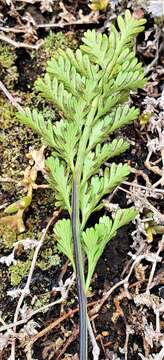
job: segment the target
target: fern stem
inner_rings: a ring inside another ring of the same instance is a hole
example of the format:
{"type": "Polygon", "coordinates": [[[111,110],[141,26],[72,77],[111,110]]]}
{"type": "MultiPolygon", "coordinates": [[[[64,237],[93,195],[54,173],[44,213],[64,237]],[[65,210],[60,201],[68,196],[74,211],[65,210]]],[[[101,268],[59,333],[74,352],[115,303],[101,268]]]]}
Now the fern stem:
{"type": "Polygon", "coordinates": [[[78,182],[80,182],[82,170],[83,170],[83,164],[86,153],[86,149],[88,142],[90,134],[93,121],[95,117],[95,114],[97,110],[98,102],[99,98],[98,96],[93,100],[90,111],[87,117],[85,125],[81,139],[80,139],[78,151],[76,163],[75,172],[78,176],[78,182]]]}
{"type": "Polygon", "coordinates": [[[80,234],[79,213],[79,201],[78,186],[76,174],[73,181],[72,202],[72,233],[74,246],[75,260],[76,271],[77,285],[79,305],[80,321],[80,360],[87,360],[88,358],[88,341],[87,320],[87,301],[85,293],[85,285],[84,270],[82,254],[80,238],[80,234]]]}
{"type": "Polygon", "coordinates": [[[76,273],[78,293],[79,306],[80,320],[80,360],[88,360],[88,346],[87,315],[87,299],[85,293],[85,282],[83,261],[82,254],[80,236],[81,227],[79,221],[79,186],[81,178],[83,167],[85,152],[89,138],[92,124],[95,114],[97,110],[98,100],[97,96],[93,101],[91,107],[89,114],[88,114],[83,132],[79,145],[75,169],[75,173],[73,181],[72,202],[72,234],[73,238],[75,259],[76,273]]]}

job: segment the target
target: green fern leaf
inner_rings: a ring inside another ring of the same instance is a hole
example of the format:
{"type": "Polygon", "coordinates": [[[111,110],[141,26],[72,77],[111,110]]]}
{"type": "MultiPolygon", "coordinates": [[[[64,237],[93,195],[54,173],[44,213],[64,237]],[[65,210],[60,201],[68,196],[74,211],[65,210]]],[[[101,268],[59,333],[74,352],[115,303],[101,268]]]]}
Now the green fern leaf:
{"type": "Polygon", "coordinates": [[[83,172],[82,185],[83,186],[88,179],[93,175],[94,175],[98,172],[100,168],[103,163],[111,158],[119,155],[124,152],[129,148],[129,144],[128,142],[123,140],[124,139],[114,139],[111,143],[105,144],[102,147],[99,143],[96,147],[95,152],[91,152],[91,150],[86,156],[84,162],[83,172]]]}
{"type": "Polygon", "coordinates": [[[134,107],[129,108],[128,104],[120,106],[121,105],[111,112],[110,114],[96,122],[96,123],[92,128],[89,140],[89,142],[87,150],[89,151],[93,149],[96,145],[98,143],[100,143],[116,130],[132,122],[137,118],[139,114],[139,110],[134,107]]]}
{"type": "Polygon", "coordinates": [[[83,41],[84,45],[80,45],[82,46],[80,47],[83,52],[88,54],[90,58],[90,60],[99,65],[104,69],[107,63],[107,56],[106,56],[109,45],[109,41],[108,37],[104,34],[102,35],[101,33],[97,34],[96,34],[95,30],[89,30],[84,34],[83,41]],[[99,55],[100,53],[101,55],[101,56],[99,55]]]}
{"type": "Polygon", "coordinates": [[[122,164],[116,165],[118,164],[112,163],[110,169],[106,167],[103,174],[101,177],[97,175],[93,176],[88,184],[85,184],[85,186],[81,187],[80,205],[82,216],[82,228],[83,230],[88,219],[92,212],[99,210],[103,205],[99,203],[102,197],[109,193],[123,181],[125,180],[130,173],[130,168],[127,164],[123,165],[122,164]]]}
{"type": "Polygon", "coordinates": [[[64,84],[66,90],[70,91],[74,96],[80,96],[80,95],[83,91],[85,87],[85,76],[81,77],[74,66],[72,66],[70,61],[68,57],[63,58],[63,56],[58,56],[56,59],[54,58],[49,61],[48,60],[47,72],[51,75],[55,76],[58,80],[64,84]]]}
{"type": "Polygon", "coordinates": [[[59,251],[65,255],[67,256],[67,257],[70,261],[73,267],[75,273],[74,251],[73,248],[72,234],[71,223],[72,222],[68,219],[64,219],[60,220],[55,224],[54,229],[55,237],[57,241],[57,246],[59,251]]]}
{"type": "Polygon", "coordinates": [[[76,52],[74,52],[70,49],[69,48],[65,50],[67,51],[60,50],[60,53],[65,60],[69,59],[72,65],[81,75],[81,76],[85,76],[87,78],[94,80],[99,78],[100,77],[99,66],[91,63],[88,55],[87,54],[83,54],[81,50],[79,49],[76,50],[76,52]]]}
{"type": "Polygon", "coordinates": [[[137,108],[133,107],[129,108],[129,105],[125,104],[127,105],[121,106],[120,106],[116,109],[110,114],[111,121],[109,124],[109,130],[108,134],[111,134],[116,130],[121,128],[127,124],[129,124],[137,118],[139,114],[139,110],[137,108]]]}
{"type": "MultiPolygon", "coordinates": [[[[81,50],[89,55],[91,61],[96,63],[109,74],[113,68],[113,67],[117,62],[126,45],[130,43],[137,34],[143,31],[144,27],[143,26],[147,20],[143,19],[137,20],[131,14],[128,9],[125,13],[125,20],[122,16],[118,16],[117,21],[120,32],[117,31],[114,25],[112,25],[111,32],[109,38],[104,34],[99,33],[98,36],[94,30],[89,30],[84,34],[83,41],[84,45],[81,46],[81,50]],[[108,68],[106,69],[107,64],[108,64],[108,68]]],[[[124,57],[126,54],[124,52],[124,57]]],[[[126,57],[123,58],[126,60],[126,57]]]]}
{"type": "MultiPolygon", "coordinates": [[[[96,227],[84,230],[87,222],[92,213],[102,208],[101,199],[126,179],[130,172],[130,167],[126,164],[118,164],[113,163],[103,171],[101,167],[108,160],[123,153],[129,146],[128,142],[122,139],[112,140],[108,137],[117,130],[130,123],[138,116],[139,110],[128,105],[130,91],[144,86],[145,82],[143,69],[133,50],[133,38],[143,30],[144,19],[136,20],[127,9],[124,17],[119,16],[117,20],[117,27],[112,25],[110,35],[98,33],[94,30],[89,30],[84,34],[83,43],[75,52],[69,49],[59,51],[54,58],[49,61],[44,78],[36,80],[36,88],[45,99],[58,109],[61,120],[56,122],[46,121],[41,113],[35,110],[25,109],[25,112],[18,115],[19,120],[41,135],[45,143],[51,146],[52,154],[46,161],[48,172],[48,181],[55,192],[56,200],[56,205],[67,211],[71,219],[73,211],[78,211],[73,218],[78,222],[71,227],[71,220],[60,220],[55,226],[55,234],[59,250],[69,258],[75,271],[74,256],[72,234],[72,228],[79,229],[80,235],[77,248],[81,245],[87,256],[88,262],[88,273],[86,283],[86,289],[89,285],[97,262],[102,254],[107,243],[116,234],[118,229],[133,219],[136,214],[135,209],[117,210],[114,220],[106,216],[102,217],[96,227]],[[76,206],[72,209],[71,202],[76,206]]],[[[81,271],[83,267],[82,264],[78,264],[81,271]]],[[[83,275],[79,275],[83,284],[83,275]]],[[[79,263],[81,258],[77,256],[79,263]]]]}
{"type": "Polygon", "coordinates": [[[119,209],[116,213],[115,215],[113,224],[110,235],[112,237],[116,235],[118,229],[123,226],[128,224],[130,222],[137,216],[138,212],[138,210],[132,207],[132,208],[123,209],[119,209]]]}
{"type": "Polygon", "coordinates": [[[120,30],[121,32],[121,42],[123,42],[123,45],[127,44],[137,35],[144,30],[144,24],[146,23],[146,19],[135,19],[129,10],[126,10],[125,13],[125,19],[119,15],[117,18],[117,22],[120,30]]]}
{"type": "Polygon", "coordinates": [[[112,224],[112,220],[108,217],[105,216],[99,220],[99,224],[96,224],[94,228],[90,228],[86,229],[86,231],[82,233],[82,238],[85,254],[86,252],[88,263],[88,267],[86,283],[86,290],[88,290],[94,271],[98,261],[101,256],[102,255],[106,245],[108,238],[108,242],[110,240],[109,238],[109,234],[111,230],[112,224]]]}
{"type": "Polygon", "coordinates": [[[70,123],[66,120],[61,119],[60,122],[56,122],[53,128],[55,135],[55,147],[57,151],[58,152],[54,151],[52,156],[59,156],[64,159],[71,169],[73,173],[74,170],[74,158],[76,154],[77,150],[77,149],[76,145],[79,139],[80,135],[80,128],[77,123],[70,123]]]}
{"type": "Polygon", "coordinates": [[[132,221],[137,215],[137,210],[133,208],[127,209],[120,209],[116,211],[115,217],[113,222],[109,217],[105,216],[101,217],[98,224],[96,224],[94,228],[89,228],[84,232],[82,234],[82,238],[84,246],[84,250],[87,256],[88,262],[88,270],[86,282],[86,290],[88,290],[94,271],[98,261],[102,254],[107,244],[116,234],[118,229],[132,221]]]}
{"type": "Polygon", "coordinates": [[[52,146],[50,147],[55,148],[56,146],[55,142],[54,137],[53,125],[52,125],[51,121],[45,121],[43,116],[41,112],[39,112],[35,109],[31,111],[29,108],[25,108],[23,112],[21,113],[22,112],[17,113],[17,117],[21,123],[25,124],[37,133],[42,136],[42,137],[47,145],[52,146]]]}
{"type": "Polygon", "coordinates": [[[71,192],[71,184],[69,178],[69,174],[67,174],[66,170],[63,164],[63,163],[60,162],[58,158],[55,158],[51,156],[46,161],[47,168],[48,168],[50,172],[48,180],[51,186],[54,190],[56,195],[56,206],[58,206],[64,209],[68,210],[69,214],[71,214],[70,196],[71,192]]]}
{"type": "Polygon", "coordinates": [[[55,76],[52,80],[49,74],[46,74],[44,78],[45,79],[38,79],[35,84],[36,90],[40,92],[41,96],[47,100],[52,102],[59,110],[63,112],[63,113],[67,119],[72,119],[72,114],[75,111],[77,102],[74,96],[65,89],[63,83],[59,83],[55,76]]]}

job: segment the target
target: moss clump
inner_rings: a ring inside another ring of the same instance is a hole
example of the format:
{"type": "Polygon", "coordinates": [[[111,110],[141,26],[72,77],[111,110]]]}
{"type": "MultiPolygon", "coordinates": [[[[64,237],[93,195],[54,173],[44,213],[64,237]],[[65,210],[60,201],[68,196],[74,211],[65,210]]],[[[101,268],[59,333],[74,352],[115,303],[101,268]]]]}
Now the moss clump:
{"type": "MultiPolygon", "coordinates": [[[[49,292],[44,294],[43,295],[38,297],[34,304],[33,309],[36,310],[42,307],[43,306],[48,304],[50,299],[50,294],[49,292]]],[[[44,313],[44,310],[41,311],[44,313]]],[[[45,312],[47,311],[46,309],[45,312]]]]}
{"type": "MultiPolygon", "coordinates": [[[[10,279],[11,285],[15,286],[19,285],[23,278],[23,277],[27,276],[30,268],[34,252],[34,249],[30,250],[29,251],[25,253],[23,247],[22,248],[20,247],[17,252],[17,262],[9,267],[10,279]]],[[[42,249],[41,250],[36,264],[36,268],[38,267],[40,270],[45,271],[49,269],[53,266],[55,266],[55,267],[60,265],[60,258],[57,252],[57,249],[54,240],[54,235],[52,234],[47,235],[47,237],[44,244],[42,249]]],[[[33,228],[29,230],[26,234],[27,235],[26,237],[33,238],[37,238],[37,236],[38,235],[34,236],[35,230],[34,226],[33,228]]],[[[25,234],[21,234],[17,236],[17,241],[19,240],[23,240],[25,237],[25,234]]],[[[40,238],[40,234],[38,237],[40,238]]]]}
{"type": "Polygon", "coordinates": [[[7,44],[0,41],[0,76],[4,83],[7,87],[9,90],[13,89],[14,83],[18,80],[18,76],[17,67],[15,66],[15,62],[17,57],[16,54],[15,49],[10,46],[7,44]]]}
{"type": "Polygon", "coordinates": [[[47,248],[41,252],[40,260],[38,260],[37,264],[40,269],[44,271],[47,270],[53,266],[57,266],[60,265],[60,258],[58,254],[54,254],[52,248],[47,248]]]}
{"type": "Polygon", "coordinates": [[[27,276],[28,273],[30,268],[33,255],[34,250],[31,250],[26,260],[24,261],[18,259],[16,263],[16,264],[11,265],[9,268],[10,277],[10,281],[13,286],[15,286],[19,285],[21,281],[24,276],[27,276]]]}
{"type": "Polygon", "coordinates": [[[52,56],[54,51],[58,50],[59,48],[64,49],[68,47],[75,49],[77,46],[77,41],[74,36],[74,34],[70,32],[68,33],[59,32],[57,33],[53,33],[51,30],[49,34],[46,38],[43,47],[45,49],[52,52],[50,56],[50,57],[52,56]]]}
{"type": "Polygon", "coordinates": [[[0,121],[2,125],[1,131],[6,129],[14,123],[14,117],[15,111],[9,101],[7,101],[4,97],[0,97],[0,121]]]}
{"type": "Polygon", "coordinates": [[[15,48],[12,48],[4,42],[0,41],[0,66],[6,69],[8,69],[12,67],[16,59],[16,55],[14,49],[15,48]]]}
{"type": "MultiPolygon", "coordinates": [[[[30,250],[26,258],[26,260],[17,259],[17,262],[9,267],[10,279],[11,285],[15,286],[19,285],[23,278],[28,275],[29,270],[31,265],[32,257],[33,259],[34,250],[30,250]]],[[[54,254],[52,248],[47,248],[49,249],[42,250],[37,262],[36,267],[38,267],[43,271],[45,271],[49,269],[53,266],[58,266],[60,263],[60,258],[58,254],[54,254]]]]}
{"type": "MultiPolygon", "coordinates": [[[[1,177],[9,177],[18,181],[22,180],[24,171],[28,165],[28,161],[25,156],[29,152],[29,148],[36,148],[40,146],[40,139],[30,130],[19,124],[15,118],[15,110],[2,94],[0,98],[0,151],[1,177]]],[[[2,240],[1,247],[3,254],[9,249],[12,249],[14,243],[27,237],[32,238],[38,238],[38,232],[45,227],[45,222],[50,214],[52,214],[55,203],[54,194],[48,190],[38,190],[34,192],[33,200],[29,210],[25,211],[25,225],[27,232],[24,234],[17,234],[10,226],[0,225],[0,236],[2,240]]],[[[47,60],[56,55],[56,51],[60,48],[64,49],[69,46],[74,50],[77,46],[77,42],[72,33],[64,34],[62,32],[56,33],[50,32],[45,41],[43,47],[38,50],[38,52],[33,52],[31,58],[33,66],[35,70],[34,79],[45,69],[47,60]]],[[[0,42],[0,61],[1,79],[8,89],[12,90],[18,79],[17,69],[15,65],[17,58],[15,50],[12,47],[0,42]]],[[[11,283],[14,286],[19,285],[23,278],[28,274],[33,254],[33,250],[25,253],[23,249],[16,252],[17,262],[8,269],[11,283]]],[[[60,258],[55,247],[53,235],[47,235],[47,238],[38,258],[37,267],[44,271],[60,264],[60,258]]],[[[45,118],[54,121],[58,118],[57,112],[52,108],[36,93],[32,81],[31,84],[32,92],[28,92],[17,91],[16,96],[20,98],[23,104],[27,106],[32,103],[35,106],[39,106],[43,113],[45,118]]],[[[3,197],[5,202],[12,203],[25,195],[23,189],[18,187],[13,183],[2,182],[0,186],[5,195],[3,197]]],[[[39,177],[36,183],[42,183],[43,179],[39,177]]],[[[27,79],[31,71],[31,67],[29,72],[26,73],[27,79]]],[[[1,217],[5,216],[2,212],[1,217]]],[[[29,71],[28,67],[24,69],[29,71]]]]}
{"type": "Polygon", "coordinates": [[[0,236],[2,244],[5,248],[10,249],[13,247],[13,243],[17,241],[17,236],[15,231],[9,226],[2,224],[0,224],[0,236]]]}
{"type": "MultiPolygon", "coordinates": [[[[37,140],[37,137],[31,132],[33,131],[28,130],[23,126],[19,124],[15,118],[15,110],[6,99],[0,97],[0,152],[1,172],[1,176],[14,178],[19,181],[22,177],[21,171],[23,171],[28,164],[28,160],[26,160],[26,153],[29,152],[29,146],[36,146],[40,144],[40,140],[37,140]]],[[[1,184],[3,189],[8,191],[11,187],[11,184],[7,183],[1,184]]]]}

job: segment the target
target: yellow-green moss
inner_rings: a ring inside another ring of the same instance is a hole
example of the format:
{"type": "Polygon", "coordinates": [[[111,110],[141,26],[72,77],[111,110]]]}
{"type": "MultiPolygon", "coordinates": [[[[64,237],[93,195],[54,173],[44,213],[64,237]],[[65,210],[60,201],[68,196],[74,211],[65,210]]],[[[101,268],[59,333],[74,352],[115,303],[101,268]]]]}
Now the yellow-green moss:
{"type": "MultiPolygon", "coordinates": [[[[17,180],[20,180],[22,176],[21,171],[24,170],[28,163],[26,156],[30,146],[36,146],[40,144],[40,140],[38,140],[36,136],[30,130],[19,124],[16,118],[15,114],[15,110],[8,101],[4,98],[0,96],[0,152],[1,172],[1,176],[11,177],[17,180]]],[[[7,183],[1,183],[2,187],[5,191],[11,189],[11,184],[7,183]]]]}
{"type": "MultiPolygon", "coordinates": [[[[43,295],[38,297],[34,304],[33,309],[36,310],[42,307],[43,306],[48,304],[50,299],[50,293],[48,292],[44,294],[43,295]]],[[[46,309],[45,311],[47,311],[46,309]]],[[[43,310],[42,312],[44,312],[43,310]]]]}
{"type": "Polygon", "coordinates": [[[40,259],[39,259],[37,263],[38,267],[42,270],[47,270],[53,266],[61,265],[60,264],[60,258],[58,254],[53,254],[53,252],[52,248],[45,248],[41,253],[40,259]]]}
{"type": "Polygon", "coordinates": [[[9,248],[9,249],[13,247],[13,243],[17,241],[17,239],[16,232],[9,226],[0,224],[0,237],[2,242],[2,246],[6,247],[4,248],[9,248]]]}
{"type": "Polygon", "coordinates": [[[70,32],[68,33],[64,33],[60,32],[56,33],[50,31],[46,38],[44,39],[44,43],[42,47],[37,51],[39,52],[33,51],[31,54],[31,58],[34,60],[35,64],[36,72],[39,77],[41,73],[42,75],[47,65],[47,61],[52,57],[56,55],[58,49],[65,49],[68,47],[75,49],[77,48],[77,41],[74,36],[74,34],[70,32]]]}
{"type": "MultiPolygon", "coordinates": [[[[9,267],[10,279],[11,285],[15,286],[19,285],[23,278],[28,275],[29,270],[31,265],[32,257],[33,259],[34,250],[31,250],[26,256],[26,260],[17,259],[17,262],[9,267]]],[[[51,248],[47,248],[42,251],[41,251],[40,255],[36,264],[36,268],[38,267],[43,271],[50,269],[52,266],[56,266],[60,265],[60,258],[58,254],[55,254],[51,248]]]]}
{"type": "Polygon", "coordinates": [[[18,74],[17,69],[15,65],[16,57],[17,59],[16,53],[14,48],[13,48],[9,45],[5,43],[0,41],[0,68],[1,78],[8,89],[13,89],[14,84],[18,79],[18,74]]]}
{"type": "Polygon", "coordinates": [[[33,255],[34,250],[31,250],[28,256],[26,261],[22,261],[18,259],[16,263],[16,264],[11,265],[9,268],[10,277],[10,281],[13,286],[15,286],[19,285],[24,276],[27,276],[28,273],[30,268],[33,255]]]}
{"type": "Polygon", "coordinates": [[[64,49],[68,47],[75,49],[77,46],[77,41],[74,36],[74,34],[70,32],[68,33],[59,32],[57,33],[53,33],[51,30],[49,34],[46,38],[44,42],[43,48],[47,50],[50,57],[51,56],[55,53],[53,52],[57,50],[60,48],[64,49]]]}
{"type": "Polygon", "coordinates": [[[11,46],[1,41],[0,42],[0,66],[3,67],[7,69],[11,68],[11,67],[14,63],[16,59],[15,49],[13,48],[11,48],[11,46]]]}

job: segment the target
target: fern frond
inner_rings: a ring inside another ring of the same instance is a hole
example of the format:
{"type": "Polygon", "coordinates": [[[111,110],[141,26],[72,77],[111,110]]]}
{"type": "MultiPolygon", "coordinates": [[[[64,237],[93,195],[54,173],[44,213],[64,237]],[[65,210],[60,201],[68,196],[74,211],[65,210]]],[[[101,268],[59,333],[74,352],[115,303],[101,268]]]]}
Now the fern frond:
{"type": "MultiPolygon", "coordinates": [[[[117,31],[115,26],[112,24],[111,33],[109,38],[104,34],[96,34],[95,30],[89,30],[84,34],[83,41],[84,45],[80,47],[83,52],[89,54],[90,60],[97,64],[108,73],[108,76],[113,69],[113,65],[117,63],[117,60],[125,48],[125,46],[129,45],[133,39],[138,33],[142,32],[144,28],[143,26],[147,20],[143,19],[137,20],[131,14],[129,10],[126,10],[125,15],[125,20],[122,16],[118,16],[117,21],[120,32],[117,31]],[[101,54],[101,57],[98,55],[101,54]]],[[[124,57],[126,54],[124,52],[124,57]]],[[[126,60],[126,57],[123,59],[126,60]]]]}
{"type": "Polygon", "coordinates": [[[82,93],[85,87],[85,76],[81,77],[81,76],[74,66],[73,67],[68,57],[59,56],[56,58],[52,58],[52,59],[48,61],[47,72],[51,75],[55,76],[56,79],[64,84],[66,90],[67,90],[75,96],[80,96],[82,93]]]}
{"type": "Polygon", "coordinates": [[[102,254],[107,244],[111,239],[111,238],[115,236],[118,229],[132,221],[136,217],[137,213],[136,208],[131,208],[127,209],[119,209],[116,213],[113,222],[109,217],[105,216],[101,217],[98,224],[96,224],[94,228],[89,228],[84,232],[82,234],[82,238],[84,246],[84,250],[87,256],[88,262],[88,269],[86,283],[86,290],[88,290],[94,271],[98,261],[102,254]]]}
{"type": "Polygon", "coordinates": [[[46,74],[44,78],[45,79],[38,79],[36,82],[36,90],[40,92],[41,96],[47,100],[52,102],[60,111],[62,111],[66,118],[71,120],[72,119],[72,115],[75,111],[77,102],[75,98],[72,94],[65,90],[63,83],[59,83],[55,76],[52,80],[49,74],[46,74]]]}
{"type": "Polygon", "coordinates": [[[119,15],[117,18],[117,23],[121,33],[121,41],[123,44],[123,45],[131,43],[131,40],[141,32],[144,30],[144,24],[146,23],[146,19],[142,18],[143,19],[135,19],[134,17],[129,10],[126,10],[125,12],[125,16],[123,19],[123,17],[119,15]]]}
{"type": "Polygon", "coordinates": [[[69,59],[72,65],[81,75],[81,76],[85,76],[85,77],[93,80],[100,77],[99,68],[99,66],[97,65],[92,64],[88,55],[87,54],[83,54],[81,50],[79,49],[78,49],[74,52],[70,49],[69,48],[65,50],[67,51],[60,50],[60,53],[64,59],[69,59]]]}
{"type": "Polygon", "coordinates": [[[133,207],[132,208],[122,209],[117,210],[115,215],[113,225],[111,230],[110,237],[112,237],[116,235],[118,229],[123,226],[128,224],[130,222],[137,216],[138,212],[138,210],[133,207]]]}
{"type": "Polygon", "coordinates": [[[105,67],[107,63],[107,53],[109,46],[109,38],[104,34],[98,33],[100,34],[96,34],[95,30],[88,30],[84,35],[84,37],[82,38],[84,45],[81,45],[80,49],[85,53],[87,53],[89,56],[90,60],[102,67],[102,69],[105,68],[105,67]],[[99,55],[100,53],[101,55],[101,56],[99,55]]]}
{"type": "Polygon", "coordinates": [[[51,156],[46,161],[46,165],[50,172],[49,175],[48,180],[52,188],[54,189],[56,198],[56,206],[58,206],[62,208],[63,209],[67,209],[70,215],[71,213],[71,207],[70,203],[71,191],[71,186],[69,176],[69,174],[67,174],[66,170],[62,162],[60,162],[58,158],[55,158],[51,156]]]}
{"type": "Polygon", "coordinates": [[[56,146],[55,142],[54,137],[53,125],[52,125],[51,121],[45,121],[42,113],[37,111],[36,109],[32,110],[28,109],[30,108],[25,108],[23,112],[21,112],[17,113],[17,117],[21,123],[28,126],[29,127],[35,132],[39,134],[43,138],[45,143],[53,148],[57,147],[56,146]]]}
{"type": "Polygon", "coordinates": [[[130,51],[133,45],[133,41],[134,37],[138,35],[139,33],[143,31],[146,20],[144,19],[135,19],[128,9],[125,12],[125,17],[120,16],[120,14],[117,18],[117,22],[120,32],[115,29],[117,28],[113,25],[112,24],[111,33],[109,37],[109,43],[111,44],[112,48],[115,47],[115,50],[112,57],[108,62],[107,73],[111,76],[113,72],[115,66],[117,66],[120,55],[121,55],[123,60],[123,53],[124,55],[124,61],[126,61],[126,54],[123,52],[128,45],[130,51]]]}
{"type": "MultiPolygon", "coordinates": [[[[111,95],[108,97],[100,97],[99,104],[99,106],[96,118],[95,117],[94,123],[93,125],[105,115],[111,112],[116,106],[116,105],[120,105],[120,104],[122,101],[122,93],[117,92],[112,95],[111,95]]],[[[123,92],[123,97],[125,94],[125,92],[123,92]]]]}
{"type": "Polygon", "coordinates": [[[88,290],[94,271],[98,261],[102,254],[105,248],[108,238],[108,242],[110,240],[109,238],[109,234],[111,230],[112,225],[112,221],[109,217],[105,216],[99,220],[99,224],[96,224],[94,228],[90,228],[86,229],[86,231],[82,233],[82,241],[85,253],[86,253],[88,262],[88,267],[86,283],[86,291],[88,290]]]}
{"type": "Polygon", "coordinates": [[[128,104],[124,105],[120,105],[115,109],[108,115],[96,122],[96,123],[92,128],[89,140],[88,148],[88,151],[93,149],[96,145],[98,143],[96,142],[101,143],[111,134],[116,130],[132,122],[137,118],[139,114],[139,110],[137,108],[133,107],[130,108],[128,104]]]}
{"type": "Polygon", "coordinates": [[[121,71],[118,75],[115,81],[115,83],[112,89],[114,91],[128,90],[132,90],[137,88],[141,88],[145,85],[146,81],[144,77],[144,72],[139,69],[134,69],[134,71],[125,72],[121,71]]]}
{"type": "Polygon", "coordinates": [[[129,124],[137,118],[139,114],[139,109],[138,109],[134,107],[129,108],[129,106],[127,103],[126,105],[117,107],[110,115],[110,118],[111,120],[109,124],[109,133],[107,134],[111,134],[116,130],[128,124],[129,124]]]}
{"type": "Polygon", "coordinates": [[[88,219],[92,212],[96,211],[102,208],[103,205],[99,203],[103,196],[104,196],[109,193],[123,181],[125,180],[130,173],[131,169],[130,168],[127,164],[122,164],[116,165],[118,164],[112,163],[110,169],[106,167],[102,176],[94,175],[96,176],[91,177],[91,180],[83,187],[81,187],[80,206],[81,211],[82,215],[82,229],[84,229],[84,227],[88,219]]]}
{"type": "MultiPolygon", "coordinates": [[[[83,43],[78,50],[74,51],[70,49],[60,50],[56,56],[49,61],[44,78],[36,81],[36,88],[45,99],[57,108],[62,119],[56,122],[46,121],[41,113],[35,110],[25,109],[25,112],[18,115],[19,120],[30,127],[43,137],[44,142],[52,147],[52,154],[46,161],[48,172],[48,180],[56,195],[56,205],[68,211],[70,219],[58,221],[54,229],[59,250],[69,258],[75,271],[74,256],[76,260],[76,265],[78,280],[82,290],[79,294],[82,303],[84,299],[84,281],[81,247],[85,251],[88,261],[88,273],[86,283],[86,289],[88,289],[96,264],[103,252],[106,245],[111,238],[116,235],[118,229],[133,219],[137,213],[135,209],[118,210],[115,214],[114,220],[104,215],[94,227],[84,230],[87,222],[92,213],[102,208],[101,199],[128,177],[131,168],[126,164],[118,164],[113,163],[103,171],[101,167],[105,161],[122,153],[130,146],[124,139],[116,139],[112,140],[108,137],[117,130],[130,123],[138,116],[139,110],[128,105],[130,91],[141,87],[145,84],[144,73],[141,65],[138,61],[133,50],[133,38],[143,30],[144,19],[136,20],[127,9],[124,17],[118,15],[117,28],[113,25],[109,36],[89,30],[84,34],[83,43]],[[73,246],[73,239],[75,244],[75,257],[73,246]]],[[[84,354],[87,354],[86,345],[84,354]]],[[[86,342],[86,330],[84,336],[86,342]]]]}
{"type": "Polygon", "coordinates": [[[70,219],[62,219],[57,222],[54,227],[55,238],[57,241],[57,247],[60,252],[67,256],[67,257],[70,261],[73,267],[75,273],[74,251],[73,248],[72,234],[71,223],[70,219]]]}
{"type": "Polygon", "coordinates": [[[77,150],[77,149],[76,145],[79,139],[80,135],[80,129],[77,123],[69,122],[68,121],[64,119],[63,121],[63,119],[58,122],[55,123],[53,128],[55,135],[55,148],[57,150],[53,152],[53,156],[58,156],[64,159],[73,172],[74,170],[74,158],[76,154],[77,150]]]}
{"type": "Polygon", "coordinates": [[[105,144],[101,146],[100,144],[97,145],[94,152],[89,152],[86,156],[84,162],[83,172],[82,185],[82,187],[85,183],[91,176],[96,174],[99,170],[102,164],[106,161],[113,157],[117,156],[126,151],[129,147],[129,143],[126,141],[122,139],[114,139],[111,143],[105,144]]]}

